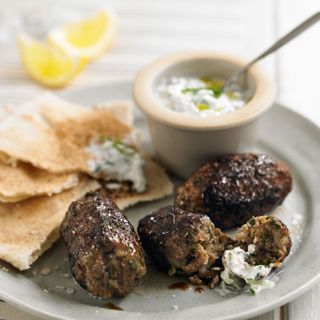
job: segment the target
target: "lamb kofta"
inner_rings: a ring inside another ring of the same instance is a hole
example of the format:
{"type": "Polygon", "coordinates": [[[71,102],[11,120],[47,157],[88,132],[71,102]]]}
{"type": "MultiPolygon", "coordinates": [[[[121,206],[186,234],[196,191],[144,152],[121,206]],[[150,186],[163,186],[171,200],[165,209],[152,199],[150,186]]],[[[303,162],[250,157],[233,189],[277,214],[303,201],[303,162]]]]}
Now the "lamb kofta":
{"type": "Polygon", "coordinates": [[[195,284],[206,283],[212,286],[219,280],[218,276],[221,263],[221,257],[224,251],[233,247],[234,242],[230,237],[214,226],[213,222],[205,215],[192,213],[173,206],[166,206],[148,215],[139,221],[138,231],[143,247],[155,264],[161,269],[166,271],[171,275],[175,274],[188,276],[190,281],[195,284]]]}
{"type": "Polygon", "coordinates": [[[69,208],[60,230],[62,238],[68,250],[72,273],[77,282],[91,293],[96,296],[107,298],[114,296],[124,296],[130,292],[135,287],[146,272],[145,259],[144,261],[143,250],[133,227],[116,205],[102,190],[88,193],[82,198],[72,203],[69,208]]]}
{"type": "Polygon", "coordinates": [[[280,220],[271,216],[260,216],[251,218],[245,225],[238,229],[236,238],[237,244],[233,249],[225,251],[222,256],[223,270],[220,275],[221,280],[218,292],[223,295],[244,292],[255,294],[265,289],[270,289],[276,284],[270,276],[273,270],[280,267],[283,261],[289,254],[291,247],[291,241],[289,231],[285,224],[280,220]]]}
{"type": "Polygon", "coordinates": [[[247,250],[249,245],[253,244],[255,249],[251,256],[251,262],[255,265],[268,265],[273,264],[274,267],[280,267],[282,261],[286,258],[290,251],[292,243],[289,231],[286,225],[278,218],[270,216],[262,216],[258,217],[253,217],[237,231],[236,240],[244,250],[247,250]]]}
{"type": "Polygon", "coordinates": [[[197,213],[208,215],[212,220],[216,226],[222,229],[226,229],[240,226],[254,216],[259,216],[269,212],[282,203],[285,198],[292,188],[292,178],[288,168],[283,162],[273,160],[269,155],[261,154],[246,153],[244,154],[236,154],[226,155],[206,163],[200,168],[178,189],[175,201],[175,205],[185,210],[197,213]]]}

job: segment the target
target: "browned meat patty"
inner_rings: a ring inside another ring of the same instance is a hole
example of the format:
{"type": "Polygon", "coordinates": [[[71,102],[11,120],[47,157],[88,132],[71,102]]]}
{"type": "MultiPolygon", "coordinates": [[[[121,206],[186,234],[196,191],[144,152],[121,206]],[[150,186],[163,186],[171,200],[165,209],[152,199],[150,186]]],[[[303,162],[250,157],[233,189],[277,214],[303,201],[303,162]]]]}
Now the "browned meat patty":
{"type": "Polygon", "coordinates": [[[227,235],[221,232],[221,230],[215,227],[211,220],[206,216],[199,214],[194,214],[172,206],[166,206],[148,215],[139,221],[138,232],[143,246],[146,251],[155,264],[161,269],[169,272],[170,275],[177,274],[189,276],[192,282],[199,284],[203,281],[207,283],[218,280],[219,268],[216,268],[218,261],[226,248],[232,248],[234,241],[227,235]]]}
{"type": "Polygon", "coordinates": [[[238,229],[236,239],[242,248],[246,251],[249,244],[255,244],[255,250],[253,254],[251,263],[257,265],[268,265],[272,263],[276,269],[281,266],[281,262],[289,255],[292,243],[289,231],[287,227],[280,219],[270,216],[261,216],[259,217],[253,217],[244,225],[238,229]]]}
{"type": "Polygon", "coordinates": [[[102,191],[97,191],[88,193],[82,198],[72,203],[61,226],[60,232],[68,251],[72,272],[75,279],[80,285],[96,296],[107,298],[114,296],[125,296],[135,287],[146,272],[146,268],[142,248],[133,227],[111,199],[104,195],[102,191]]]}
{"type": "Polygon", "coordinates": [[[185,210],[205,214],[209,216],[217,227],[225,229],[241,226],[243,224],[253,216],[258,216],[269,212],[282,203],[285,198],[292,188],[292,178],[288,168],[284,163],[271,159],[268,155],[247,153],[249,154],[235,154],[223,156],[215,160],[210,161],[205,164],[199,169],[178,189],[175,202],[175,205],[185,210]]]}

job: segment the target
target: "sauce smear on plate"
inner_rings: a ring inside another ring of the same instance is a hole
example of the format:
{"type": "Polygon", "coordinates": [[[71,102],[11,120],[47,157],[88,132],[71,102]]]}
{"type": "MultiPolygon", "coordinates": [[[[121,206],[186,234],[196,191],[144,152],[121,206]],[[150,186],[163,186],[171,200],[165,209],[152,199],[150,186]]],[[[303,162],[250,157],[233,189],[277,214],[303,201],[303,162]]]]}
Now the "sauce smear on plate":
{"type": "Polygon", "coordinates": [[[108,309],[122,311],[124,310],[119,306],[113,303],[110,302],[104,305],[104,307],[108,309]]]}
{"type": "Polygon", "coordinates": [[[183,281],[181,282],[177,282],[170,285],[169,286],[168,288],[172,290],[173,289],[178,289],[183,291],[187,291],[190,287],[189,283],[183,281]]]}

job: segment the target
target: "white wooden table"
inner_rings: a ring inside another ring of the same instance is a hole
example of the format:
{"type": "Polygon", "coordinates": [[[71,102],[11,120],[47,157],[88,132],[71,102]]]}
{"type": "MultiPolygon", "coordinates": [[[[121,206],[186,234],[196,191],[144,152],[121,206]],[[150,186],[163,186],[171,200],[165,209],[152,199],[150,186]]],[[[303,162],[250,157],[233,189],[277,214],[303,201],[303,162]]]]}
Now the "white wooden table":
{"type": "MultiPolygon", "coordinates": [[[[119,36],[112,51],[102,59],[92,64],[67,90],[72,90],[105,82],[115,81],[121,79],[132,79],[136,71],[143,65],[160,55],[174,51],[204,49],[223,51],[240,54],[249,59],[255,55],[283,33],[314,12],[320,10],[320,0],[191,0],[163,0],[159,1],[141,0],[100,0],[88,1],[64,0],[64,4],[74,8],[100,6],[111,3],[119,15],[119,36]]],[[[278,84],[278,101],[291,107],[320,125],[320,90],[319,85],[320,63],[320,25],[318,25],[274,56],[263,63],[265,67],[278,84]],[[308,92],[308,96],[301,94],[308,92]]],[[[0,103],[18,103],[30,98],[44,90],[28,80],[20,65],[14,45],[0,45],[0,103]]],[[[311,291],[283,307],[256,318],[254,320],[316,320],[320,319],[320,284],[311,291]]],[[[37,318],[20,311],[3,302],[0,302],[0,319],[13,320],[36,320],[37,318]]],[[[38,0],[40,6],[45,2],[52,5],[53,0],[38,0]]]]}

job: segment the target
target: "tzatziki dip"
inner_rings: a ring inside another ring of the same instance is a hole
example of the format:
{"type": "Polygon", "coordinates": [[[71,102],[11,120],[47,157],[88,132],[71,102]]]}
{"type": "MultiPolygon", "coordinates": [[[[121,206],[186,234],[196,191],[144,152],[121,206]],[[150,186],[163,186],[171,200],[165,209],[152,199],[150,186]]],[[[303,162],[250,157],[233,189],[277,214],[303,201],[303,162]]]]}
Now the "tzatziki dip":
{"type": "Polygon", "coordinates": [[[244,94],[239,91],[231,91],[224,93],[222,89],[224,83],[222,80],[214,79],[204,79],[192,77],[173,77],[169,78],[164,78],[156,89],[156,93],[162,104],[166,107],[172,110],[183,113],[200,116],[215,115],[221,115],[232,112],[243,107],[246,101],[244,94]]]}
{"type": "Polygon", "coordinates": [[[144,174],[144,160],[142,156],[135,147],[120,140],[107,137],[103,137],[98,141],[94,141],[88,146],[87,150],[89,154],[88,167],[91,176],[108,181],[106,187],[112,190],[117,188],[118,183],[109,183],[115,181],[117,182],[128,181],[132,182],[132,188],[138,192],[143,192],[146,187],[146,182],[144,174]]]}
{"type": "Polygon", "coordinates": [[[255,251],[255,245],[249,245],[247,252],[238,247],[236,247],[231,250],[226,250],[223,255],[222,259],[224,270],[221,274],[221,280],[220,287],[216,289],[221,295],[236,294],[244,291],[248,293],[255,294],[265,289],[271,289],[275,284],[275,282],[267,278],[272,270],[273,266],[272,264],[267,266],[263,265],[252,265],[249,263],[251,254],[255,251]]]}

